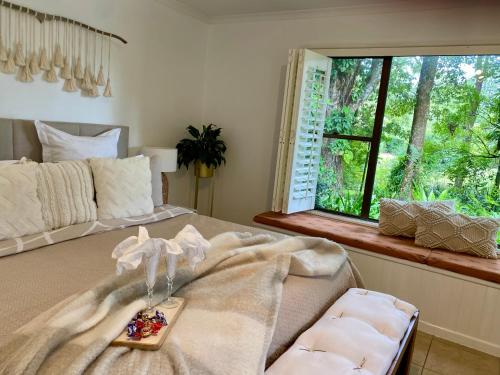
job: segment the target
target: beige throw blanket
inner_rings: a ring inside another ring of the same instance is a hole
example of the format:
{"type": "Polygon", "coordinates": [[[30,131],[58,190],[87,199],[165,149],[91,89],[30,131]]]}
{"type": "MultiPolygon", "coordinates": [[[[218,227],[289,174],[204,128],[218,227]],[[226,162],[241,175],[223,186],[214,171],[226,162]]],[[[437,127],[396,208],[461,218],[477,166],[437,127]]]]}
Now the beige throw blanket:
{"type": "MultiPolygon", "coordinates": [[[[280,302],[283,281],[289,274],[309,277],[334,275],[347,260],[346,252],[337,244],[320,238],[294,237],[276,241],[270,235],[256,235],[228,232],[211,239],[212,247],[205,261],[193,272],[187,267],[180,267],[175,283],[176,295],[187,298],[187,304],[160,351],[150,352],[118,347],[109,347],[109,343],[122,331],[132,316],[145,307],[144,273],[138,272],[118,277],[114,276],[88,292],[71,297],[40,316],[17,331],[10,342],[0,350],[0,374],[7,374],[184,374],[263,374],[266,356],[272,337],[280,302]]],[[[164,298],[164,282],[161,274],[155,289],[156,304],[164,298]]]]}

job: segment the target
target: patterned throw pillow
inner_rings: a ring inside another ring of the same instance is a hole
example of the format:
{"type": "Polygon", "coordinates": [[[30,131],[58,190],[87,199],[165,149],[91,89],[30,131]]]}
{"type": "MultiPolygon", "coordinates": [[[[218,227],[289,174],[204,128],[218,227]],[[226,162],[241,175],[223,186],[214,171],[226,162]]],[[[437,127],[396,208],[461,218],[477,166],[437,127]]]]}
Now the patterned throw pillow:
{"type": "Polygon", "coordinates": [[[466,215],[455,213],[445,213],[441,211],[432,209],[425,212],[417,218],[417,227],[415,244],[430,248],[440,248],[462,253],[467,253],[481,257],[497,259],[497,248],[496,237],[500,224],[500,220],[491,218],[479,217],[470,217],[466,215]]]}
{"type": "Polygon", "coordinates": [[[436,209],[446,213],[454,212],[454,201],[442,201],[420,202],[409,202],[392,199],[388,199],[382,198],[380,202],[379,230],[382,234],[396,236],[414,237],[417,227],[416,219],[424,209],[429,208],[436,209]]]}
{"type": "Polygon", "coordinates": [[[37,194],[36,163],[27,163],[25,164],[14,164],[0,167],[0,240],[20,237],[26,235],[43,232],[46,228],[42,217],[41,204],[37,194]]]}
{"type": "Polygon", "coordinates": [[[37,169],[38,195],[42,204],[42,214],[48,229],[54,229],[66,226],[93,221],[97,220],[97,211],[96,204],[94,200],[94,188],[91,169],[88,162],[81,160],[79,161],[67,161],[56,163],[41,163],[37,169]]]}
{"type": "Polygon", "coordinates": [[[147,157],[132,157],[125,159],[91,159],[90,163],[94,178],[94,182],[96,193],[98,219],[106,219],[123,218],[150,214],[154,211],[154,207],[152,199],[152,188],[150,164],[150,159],[147,157]]]}

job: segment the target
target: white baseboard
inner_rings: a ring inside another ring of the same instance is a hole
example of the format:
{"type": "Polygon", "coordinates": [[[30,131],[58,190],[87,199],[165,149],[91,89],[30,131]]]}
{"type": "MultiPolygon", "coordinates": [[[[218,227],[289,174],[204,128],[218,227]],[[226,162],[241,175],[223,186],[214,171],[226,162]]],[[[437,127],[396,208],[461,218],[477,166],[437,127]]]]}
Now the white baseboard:
{"type": "Polygon", "coordinates": [[[426,333],[476,350],[498,357],[500,357],[500,345],[482,340],[476,337],[469,336],[459,332],[454,331],[423,321],[419,321],[418,330],[426,333]]]}

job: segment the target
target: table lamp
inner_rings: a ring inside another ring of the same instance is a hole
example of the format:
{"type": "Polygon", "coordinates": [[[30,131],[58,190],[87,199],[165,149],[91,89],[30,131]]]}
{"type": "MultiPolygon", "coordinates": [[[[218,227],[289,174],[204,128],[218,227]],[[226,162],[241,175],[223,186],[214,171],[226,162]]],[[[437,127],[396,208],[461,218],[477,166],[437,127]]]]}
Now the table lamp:
{"type": "Polygon", "coordinates": [[[177,149],[173,148],[153,147],[143,147],[140,152],[145,156],[150,157],[151,163],[153,197],[153,199],[155,206],[168,203],[168,183],[167,172],[175,172],[177,168],[177,149]],[[161,182],[161,195],[160,192],[160,180],[161,182]]]}

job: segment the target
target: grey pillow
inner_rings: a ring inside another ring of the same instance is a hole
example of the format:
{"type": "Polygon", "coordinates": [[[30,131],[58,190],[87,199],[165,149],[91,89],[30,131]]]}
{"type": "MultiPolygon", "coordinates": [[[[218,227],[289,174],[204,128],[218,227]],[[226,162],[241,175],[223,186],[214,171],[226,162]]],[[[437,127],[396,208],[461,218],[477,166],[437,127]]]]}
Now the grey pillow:
{"type": "Polygon", "coordinates": [[[438,210],[431,209],[426,211],[417,217],[417,227],[415,244],[430,248],[440,248],[462,253],[467,253],[481,257],[497,259],[497,245],[496,240],[497,234],[500,224],[500,220],[491,218],[481,217],[472,217],[457,213],[445,213],[438,210]]]}
{"type": "Polygon", "coordinates": [[[411,237],[415,237],[415,233],[417,229],[417,225],[416,218],[428,208],[436,209],[440,211],[449,213],[454,212],[454,201],[450,201],[410,202],[392,199],[388,199],[383,198],[380,201],[379,230],[382,234],[387,235],[411,237]]]}

